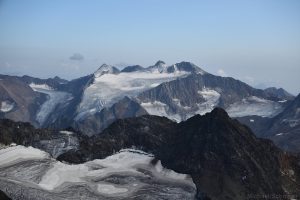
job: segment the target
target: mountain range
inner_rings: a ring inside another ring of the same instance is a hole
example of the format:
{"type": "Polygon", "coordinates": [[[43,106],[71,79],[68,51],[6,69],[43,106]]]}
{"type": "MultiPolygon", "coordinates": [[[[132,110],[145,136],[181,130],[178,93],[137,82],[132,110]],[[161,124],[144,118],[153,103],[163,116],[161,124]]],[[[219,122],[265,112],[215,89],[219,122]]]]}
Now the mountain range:
{"type": "Polygon", "coordinates": [[[299,107],[296,98],[281,88],[256,89],[238,80],[228,77],[216,76],[205,71],[199,67],[189,62],[182,62],[168,66],[162,61],[158,61],[152,66],[145,68],[139,65],[129,66],[121,70],[113,66],[104,64],[92,74],[69,81],[57,77],[48,79],[42,79],[25,76],[21,77],[0,75],[0,98],[1,104],[0,117],[18,121],[29,122],[36,127],[45,128],[64,129],[70,127],[86,135],[91,136],[98,134],[115,121],[119,119],[142,116],[147,114],[167,117],[172,120],[178,122],[185,120],[197,114],[204,114],[211,111],[216,107],[220,107],[226,110],[230,116],[238,119],[249,126],[258,136],[272,139],[281,147],[287,150],[298,151],[299,138],[297,128],[299,118],[297,114],[293,116],[283,113],[297,113],[299,107]],[[283,119],[285,123],[283,131],[279,125],[283,119]]]}
{"type": "Polygon", "coordinates": [[[228,77],[217,76],[209,73],[189,62],[183,62],[168,66],[161,60],[146,68],[138,65],[128,66],[121,70],[113,66],[104,64],[92,74],[69,81],[57,77],[46,79],[41,79],[28,76],[16,76],[0,75],[0,192],[1,198],[12,199],[183,199],[215,200],[256,199],[275,194],[286,199],[297,199],[300,192],[300,134],[300,95],[295,97],[281,88],[256,89],[241,81],[228,77]]]}

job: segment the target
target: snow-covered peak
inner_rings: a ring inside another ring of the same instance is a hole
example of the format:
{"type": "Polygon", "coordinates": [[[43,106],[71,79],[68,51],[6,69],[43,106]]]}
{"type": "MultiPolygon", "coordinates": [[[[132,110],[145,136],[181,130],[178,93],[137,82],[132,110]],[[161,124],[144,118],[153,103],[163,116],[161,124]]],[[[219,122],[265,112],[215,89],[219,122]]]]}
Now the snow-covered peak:
{"type": "Polygon", "coordinates": [[[156,62],[154,66],[150,66],[149,69],[151,72],[167,73],[168,71],[167,72],[168,67],[164,61],[159,60],[159,61],[156,62]]]}
{"type": "Polygon", "coordinates": [[[119,73],[119,70],[115,67],[110,65],[104,64],[103,65],[102,64],[94,74],[95,77],[99,77],[104,74],[114,74],[119,73]]]}

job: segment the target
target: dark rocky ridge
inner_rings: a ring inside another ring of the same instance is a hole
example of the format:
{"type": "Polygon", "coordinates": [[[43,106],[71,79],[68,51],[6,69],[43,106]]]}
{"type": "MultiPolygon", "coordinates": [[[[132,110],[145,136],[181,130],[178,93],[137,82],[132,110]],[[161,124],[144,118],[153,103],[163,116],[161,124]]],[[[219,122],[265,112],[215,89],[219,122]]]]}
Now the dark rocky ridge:
{"type": "Polygon", "coordinates": [[[67,130],[73,132],[73,134],[64,134],[59,131],[50,129],[37,129],[29,123],[19,122],[15,122],[11,120],[7,119],[0,119],[0,143],[6,145],[10,145],[11,143],[15,143],[19,145],[30,146],[40,149],[47,152],[54,157],[55,157],[71,149],[76,149],[79,145],[78,140],[80,140],[80,135],[76,133],[72,128],[66,129],[67,130]]]}
{"type": "Polygon", "coordinates": [[[129,66],[125,67],[122,71],[121,69],[121,72],[129,72],[127,73],[138,71],[143,71],[146,69],[139,65],[132,65],[134,66],[129,66]]]}
{"type": "Polygon", "coordinates": [[[254,194],[258,195],[279,194],[298,194],[300,191],[300,174],[299,157],[294,156],[279,149],[269,140],[256,138],[249,128],[241,124],[236,120],[230,119],[224,110],[217,108],[210,113],[203,116],[197,115],[184,122],[177,124],[164,117],[148,116],[118,120],[102,132],[99,136],[82,139],[79,150],[73,150],[59,156],[58,159],[73,163],[79,163],[98,158],[103,158],[123,148],[135,147],[154,154],[157,159],[161,160],[163,165],[178,172],[191,174],[198,190],[198,198],[203,199],[206,195],[212,199],[246,199],[248,195],[254,194]]]}
{"type": "Polygon", "coordinates": [[[8,197],[4,192],[0,190],[0,200],[10,200],[12,199],[8,197]]]}

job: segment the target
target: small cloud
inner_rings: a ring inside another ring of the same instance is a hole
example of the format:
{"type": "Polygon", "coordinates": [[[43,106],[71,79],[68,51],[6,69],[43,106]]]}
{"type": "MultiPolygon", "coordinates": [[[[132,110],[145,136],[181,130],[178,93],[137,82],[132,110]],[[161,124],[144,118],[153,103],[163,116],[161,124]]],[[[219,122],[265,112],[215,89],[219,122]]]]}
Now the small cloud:
{"type": "Polygon", "coordinates": [[[74,53],[73,55],[68,58],[71,60],[79,61],[84,60],[84,56],[78,53],[74,53]]]}
{"type": "Polygon", "coordinates": [[[217,73],[219,76],[226,77],[228,76],[226,72],[222,69],[218,69],[217,73]]]}

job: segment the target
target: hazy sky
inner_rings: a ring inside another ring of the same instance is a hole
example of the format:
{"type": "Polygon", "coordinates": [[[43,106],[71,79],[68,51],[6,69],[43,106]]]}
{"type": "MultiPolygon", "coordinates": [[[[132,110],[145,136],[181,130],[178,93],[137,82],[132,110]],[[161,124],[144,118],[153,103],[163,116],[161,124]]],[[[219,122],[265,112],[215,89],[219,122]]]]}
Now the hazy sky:
{"type": "Polygon", "coordinates": [[[194,63],[210,73],[234,77],[255,86],[280,86],[295,94],[300,93],[300,0],[238,0],[234,1],[194,0],[68,0],[0,0],[0,73],[19,75],[27,74],[44,78],[57,75],[69,79],[76,78],[93,72],[103,63],[121,66],[128,64],[139,64],[146,67],[153,64],[158,60],[163,60],[168,64],[172,64],[182,61],[189,61],[194,63]]]}

